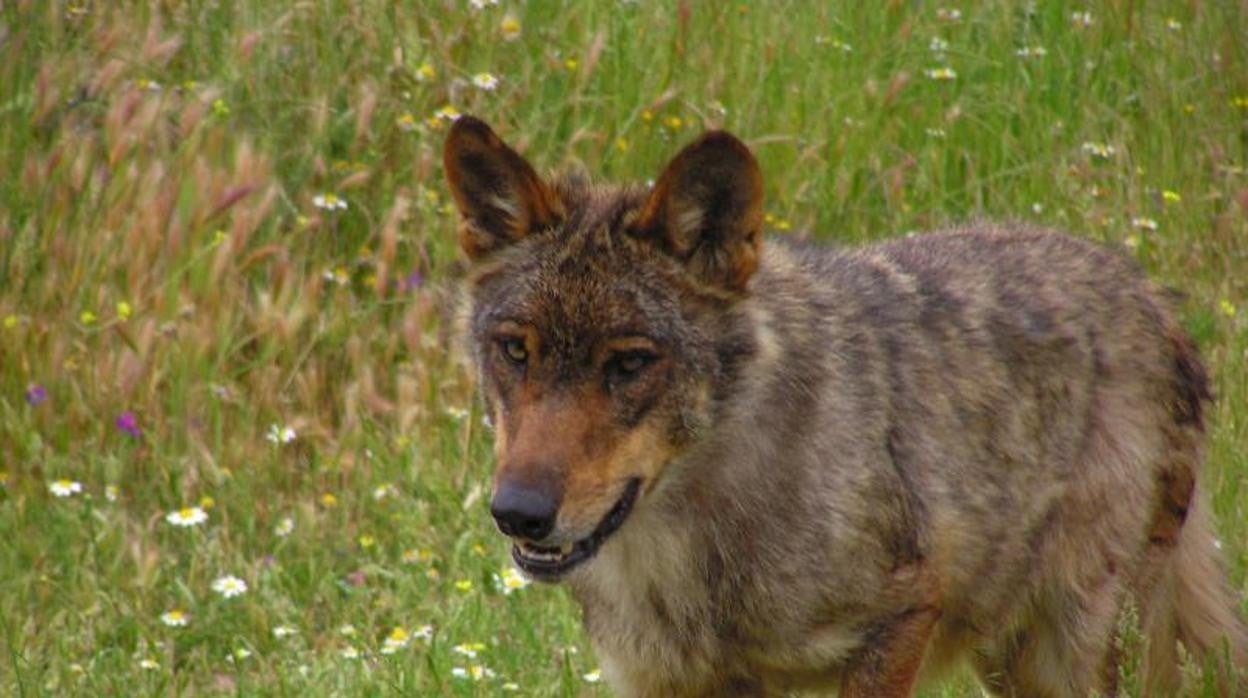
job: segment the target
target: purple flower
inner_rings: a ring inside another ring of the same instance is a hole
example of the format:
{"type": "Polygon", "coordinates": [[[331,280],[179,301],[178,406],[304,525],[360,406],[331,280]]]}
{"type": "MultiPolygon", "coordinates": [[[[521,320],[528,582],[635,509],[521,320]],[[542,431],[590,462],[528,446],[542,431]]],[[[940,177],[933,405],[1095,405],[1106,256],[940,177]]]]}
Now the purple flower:
{"type": "Polygon", "coordinates": [[[131,412],[128,411],[121,414],[116,420],[115,424],[117,429],[127,434],[136,439],[142,438],[142,431],[138,424],[137,417],[131,412]]]}
{"type": "Polygon", "coordinates": [[[48,397],[47,391],[43,386],[36,384],[31,384],[27,389],[25,393],[25,399],[28,404],[32,406],[37,406],[47,401],[48,397]]]}
{"type": "Polygon", "coordinates": [[[414,270],[403,279],[396,279],[394,283],[399,292],[411,292],[423,286],[423,274],[418,270],[414,270]]]}

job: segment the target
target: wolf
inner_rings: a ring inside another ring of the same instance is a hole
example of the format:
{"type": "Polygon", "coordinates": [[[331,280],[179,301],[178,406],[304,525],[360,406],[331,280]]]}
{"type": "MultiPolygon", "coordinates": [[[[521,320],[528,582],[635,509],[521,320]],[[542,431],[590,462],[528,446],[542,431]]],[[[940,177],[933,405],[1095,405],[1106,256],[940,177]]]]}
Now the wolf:
{"type": "Polygon", "coordinates": [[[1233,675],[1245,662],[1248,637],[1223,571],[1199,474],[1210,388],[1196,349],[1176,321],[1167,293],[1111,249],[1047,230],[985,222],[854,250],[763,240],[763,179],[749,147],[725,131],[708,132],[678,153],[650,186],[596,184],[580,171],[545,178],[480,120],[464,115],[449,129],[444,148],[445,177],[459,212],[458,245],[468,260],[456,319],[495,430],[491,512],[519,570],[536,580],[565,583],[579,603],[605,678],[621,696],[768,696],[819,690],[851,698],[912,696],[917,685],[964,661],[992,696],[1075,698],[1118,692],[1117,632],[1125,608],[1134,607],[1146,647],[1143,674],[1148,695],[1172,696],[1182,681],[1180,648],[1217,666],[1224,695],[1247,695],[1233,675]]]}

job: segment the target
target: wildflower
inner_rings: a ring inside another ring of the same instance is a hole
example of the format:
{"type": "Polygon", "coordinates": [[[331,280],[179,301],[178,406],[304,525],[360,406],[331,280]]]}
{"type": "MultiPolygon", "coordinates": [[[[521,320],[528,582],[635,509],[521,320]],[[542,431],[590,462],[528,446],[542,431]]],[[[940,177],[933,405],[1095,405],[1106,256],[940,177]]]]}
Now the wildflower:
{"type": "Polygon", "coordinates": [[[236,660],[243,660],[252,656],[252,652],[246,648],[241,647],[234,650],[231,654],[227,656],[227,659],[232,662],[236,660]]]}
{"type": "Polygon", "coordinates": [[[579,62],[573,57],[569,57],[564,61],[564,65],[566,69],[570,72],[575,72],[579,66],[579,62]]]}
{"type": "Polygon", "coordinates": [[[683,125],[683,120],[677,116],[669,116],[664,121],[664,125],[672,131],[679,130],[683,125]]]}
{"type": "Polygon", "coordinates": [[[223,118],[230,116],[230,108],[225,100],[221,98],[217,98],[212,103],[211,107],[214,117],[223,118]]]}
{"type": "Polygon", "coordinates": [[[288,444],[294,441],[297,437],[295,430],[289,426],[284,426],[280,427],[276,424],[271,424],[265,438],[270,442],[274,444],[288,444]]]}
{"type": "Polygon", "coordinates": [[[189,617],[183,610],[175,609],[163,613],[160,617],[161,622],[166,626],[175,627],[186,627],[189,621],[189,617]]]}
{"type": "MultiPolygon", "coordinates": [[[[1230,102],[1231,106],[1243,110],[1248,110],[1248,96],[1236,96],[1230,102]]],[[[1194,111],[1194,106],[1193,109],[1188,111],[1194,111]]]]}
{"type": "Polygon", "coordinates": [[[347,202],[333,193],[327,193],[318,195],[313,198],[313,204],[318,208],[329,211],[344,210],[348,208],[347,202]]]}
{"type": "Polygon", "coordinates": [[[119,494],[118,486],[109,484],[104,489],[104,494],[107,501],[111,503],[117,501],[119,494]]]}
{"type": "Polygon", "coordinates": [[[473,584],[471,580],[463,579],[455,582],[454,587],[462,593],[467,593],[471,592],[473,588],[473,584]]]}
{"type": "Polygon", "coordinates": [[[178,510],[170,512],[166,517],[166,521],[174,526],[183,527],[193,527],[203,523],[208,519],[207,514],[201,507],[184,507],[178,510]]]}
{"type": "Polygon", "coordinates": [[[1116,154],[1116,148],[1109,144],[1093,142],[1084,142],[1081,147],[1082,151],[1086,154],[1096,159],[1106,160],[1116,154]]]}
{"type": "Polygon", "coordinates": [[[227,575],[218,578],[212,582],[212,589],[220,594],[227,599],[242,595],[248,590],[247,584],[243,580],[231,575],[227,575]]]}
{"type": "Polygon", "coordinates": [[[473,76],[472,83],[478,88],[487,92],[495,90],[498,84],[498,79],[493,75],[487,72],[482,72],[473,76]]]}
{"type": "Polygon", "coordinates": [[[441,121],[453,122],[460,118],[461,114],[456,108],[450,105],[445,105],[434,112],[434,116],[436,120],[441,121]]]}
{"type": "Polygon", "coordinates": [[[1071,21],[1076,27],[1083,28],[1091,27],[1094,23],[1094,19],[1091,13],[1086,11],[1074,12],[1071,16],[1071,21]]]}
{"type": "Polygon", "coordinates": [[[118,416],[115,423],[117,429],[127,434],[133,438],[138,439],[142,437],[142,431],[138,425],[136,415],[132,412],[127,411],[118,416]]]}
{"type": "Polygon", "coordinates": [[[418,550],[408,549],[403,551],[401,558],[405,564],[412,564],[428,562],[432,560],[432,552],[428,550],[418,550]]]}
{"type": "Polygon", "coordinates": [[[1171,190],[1163,190],[1162,195],[1163,201],[1169,204],[1178,203],[1182,200],[1180,194],[1171,190]]]}
{"type": "Polygon", "coordinates": [[[410,639],[410,635],[403,627],[395,627],[388,635],[383,642],[383,646],[380,650],[382,654],[392,654],[399,650],[408,646],[410,639]]]}
{"type": "Polygon", "coordinates": [[[325,508],[335,508],[338,504],[338,499],[334,494],[326,492],[321,495],[320,500],[321,505],[325,508]]]}
{"type": "Polygon", "coordinates": [[[448,416],[457,421],[461,421],[468,416],[468,412],[466,409],[455,407],[445,407],[445,412],[448,416]]]}
{"type": "Polygon", "coordinates": [[[293,532],[294,526],[293,518],[289,517],[283,517],[274,528],[275,535],[280,538],[284,538],[288,536],[293,532]]]}
{"type": "Polygon", "coordinates": [[[154,92],[160,91],[161,85],[157,82],[153,80],[142,78],[135,81],[135,87],[141,90],[153,91],[154,92]]]}
{"type": "Polygon", "coordinates": [[[83,491],[81,482],[65,479],[59,479],[49,484],[49,491],[55,496],[61,498],[70,497],[83,491]]]}
{"type": "Polygon", "coordinates": [[[1178,31],[1182,29],[1183,25],[1180,21],[1173,17],[1169,17],[1166,21],[1166,25],[1169,30],[1174,31],[1178,31]]]}
{"type": "Polygon", "coordinates": [[[132,307],[127,301],[118,301],[115,306],[116,310],[116,315],[119,321],[126,321],[132,316],[132,307]]]}
{"type": "Polygon", "coordinates": [[[376,539],[371,535],[367,534],[359,535],[358,542],[361,548],[368,549],[376,545],[376,539]]]}
{"type": "Polygon", "coordinates": [[[436,78],[436,71],[431,64],[426,62],[421,64],[418,68],[415,75],[417,81],[422,82],[436,78]]]}
{"type": "Polygon", "coordinates": [[[948,50],[948,42],[940,37],[933,37],[929,43],[929,50],[934,53],[942,54],[948,50]]]}
{"type": "Polygon", "coordinates": [[[350,275],[348,271],[345,267],[341,265],[333,269],[326,269],[322,274],[322,278],[329,282],[338,284],[340,286],[346,286],[350,281],[350,275]]]}
{"type": "Polygon", "coordinates": [[[215,498],[206,495],[201,498],[199,505],[203,510],[209,510],[215,507],[215,498]]]}
{"type": "Polygon", "coordinates": [[[462,667],[452,667],[452,675],[457,678],[464,679],[470,679],[474,681],[480,681],[488,678],[492,678],[496,675],[492,670],[481,665],[472,665],[466,669],[462,667]]]}
{"type": "Polygon", "coordinates": [[[392,484],[385,484],[375,488],[372,493],[372,496],[375,501],[380,501],[388,497],[397,496],[398,492],[397,488],[392,484]]]}
{"type": "Polygon", "coordinates": [[[1030,47],[1024,46],[1016,51],[1016,56],[1024,59],[1037,58],[1041,58],[1047,55],[1047,50],[1042,46],[1034,46],[1030,47]]]}
{"type": "Polygon", "coordinates": [[[24,396],[26,401],[29,405],[37,407],[43,403],[48,399],[48,394],[46,388],[37,384],[31,384],[25,392],[24,396]]]}
{"type": "Polygon", "coordinates": [[[96,315],[91,310],[83,310],[80,314],[79,319],[81,324],[90,326],[95,323],[97,319],[96,315]]]}
{"type": "Polygon", "coordinates": [[[469,0],[469,3],[472,8],[479,11],[484,9],[488,5],[497,5],[500,0],[469,0]]]}
{"type": "Polygon", "coordinates": [[[528,586],[530,582],[521,575],[512,567],[506,567],[496,578],[501,591],[505,595],[510,595],[514,592],[524,588],[528,586]]]}
{"type": "Polygon", "coordinates": [[[452,650],[455,653],[470,659],[475,659],[479,652],[483,651],[486,647],[484,643],[462,643],[453,647],[452,650]]]}
{"type": "Polygon", "coordinates": [[[1237,310],[1235,305],[1227,299],[1222,299],[1219,303],[1219,310],[1224,315],[1231,318],[1235,317],[1237,310]]]}
{"type": "Polygon", "coordinates": [[[1032,204],[1031,211],[1032,209],[1033,214],[1038,215],[1042,214],[1044,210],[1044,205],[1038,202],[1032,204]]]}
{"type": "Polygon", "coordinates": [[[957,79],[957,73],[951,68],[947,66],[933,68],[925,70],[925,75],[930,79],[938,81],[951,81],[957,79]]]}
{"type": "Polygon", "coordinates": [[[228,236],[224,230],[218,229],[214,231],[213,238],[209,246],[213,248],[218,247],[228,239],[228,236]]]}
{"type": "Polygon", "coordinates": [[[925,131],[926,135],[930,137],[939,139],[943,139],[947,137],[946,131],[942,128],[926,128],[925,131]]]}
{"type": "Polygon", "coordinates": [[[938,8],[936,12],[937,19],[941,21],[953,23],[959,22],[962,18],[962,14],[960,10],[955,8],[938,8]]]}
{"type": "Polygon", "coordinates": [[[520,685],[514,682],[507,682],[502,684],[500,688],[504,691],[513,692],[520,691],[520,685]]]}
{"type": "Polygon", "coordinates": [[[405,112],[396,119],[396,126],[402,131],[409,132],[415,129],[416,125],[416,119],[410,112],[405,112]]]}
{"type": "Polygon", "coordinates": [[[1131,223],[1133,227],[1141,230],[1154,231],[1158,230],[1158,225],[1157,221],[1151,218],[1143,217],[1136,217],[1132,219],[1131,223]]]}
{"type": "Polygon", "coordinates": [[[338,630],[339,634],[345,637],[352,637],[357,634],[357,630],[353,624],[345,624],[340,626],[338,630]]]}
{"type": "Polygon", "coordinates": [[[359,651],[354,647],[348,645],[341,650],[340,655],[344,658],[350,660],[358,659],[360,655],[359,651]]]}
{"type": "Polygon", "coordinates": [[[504,40],[508,41],[512,41],[518,38],[521,33],[521,24],[517,18],[508,12],[503,18],[500,23],[500,32],[504,40]]]}
{"type": "Polygon", "coordinates": [[[423,625],[416,630],[412,635],[413,638],[426,642],[431,641],[433,634],[433,629],[431,625],[423,625]]]}
{"type": "Polygon", "coordinates": [[[601,674],[599,669],[595,669],[583,675],[582,676],[583,680],[589,683],[598,683],[601,679],[601,674]]]}
{"type": "Polygon", "coordinates": [[[11,330],[16,328],[18,323],[18,319],[16,315],[10,314],[5,317],[3,323],[5,329],[11,330]]]}
{"type": "Polygon", "coordinates": [[[629,141],[622,137],[618,137],[615,142],[615,148],[620,152],[627,152],[630,146],[629,141]]]}
{"type": "Polygon", "coordinates": [[[284,625],[278,625],[272,629],[273,636],[277,639],[283,639],[297,634],[297,629],[293,627],[284,625]]]}
{"type": "Polygon", "coordinates": [[[146,670],[156,670],[160,668],[159,662],[149,657],[147,657],[139,661],[139,668],[146,670]]]}
{"type": "Polygon", "coordinates": [[[652,121],[654,117],[653,111],[646,109],[641,112],[641,116],[642,120],[648,123],[652,121]]]}

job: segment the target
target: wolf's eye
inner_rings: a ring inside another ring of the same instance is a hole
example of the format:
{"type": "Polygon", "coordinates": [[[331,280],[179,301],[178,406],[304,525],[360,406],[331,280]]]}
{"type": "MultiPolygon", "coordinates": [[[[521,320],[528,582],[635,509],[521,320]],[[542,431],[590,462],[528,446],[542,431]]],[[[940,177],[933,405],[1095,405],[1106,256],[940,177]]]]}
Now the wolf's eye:
{"type": "Polygon", "coordinates": [[[617,354],[608,361],[605,368],[609,378],[613,381],[628,380],[635,377],[656,358],[652,353],[641,351],[631,351],[617,354]]]}
{"type": "Polygon", "coordinates": [[[528,352],[523,339],[515,337],[500,339],[500,347],[504,355],[512,362],[518,365],[522,365],[527,362],[528,352]]]}

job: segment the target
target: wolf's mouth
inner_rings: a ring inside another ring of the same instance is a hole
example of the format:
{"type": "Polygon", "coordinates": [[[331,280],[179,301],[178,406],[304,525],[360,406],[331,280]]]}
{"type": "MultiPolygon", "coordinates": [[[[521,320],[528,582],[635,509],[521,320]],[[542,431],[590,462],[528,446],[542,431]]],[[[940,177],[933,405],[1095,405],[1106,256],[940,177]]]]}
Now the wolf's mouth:
{"type": "Polygon", "coordinates": [[[593,557],[603,542],[619,528],[630,513],[639,493],[641,480],[635,477],[628,482],[624,492],[614,506],[603,518],[591,534],[573,543],[569,543],[557,548],[543,547],[520,541],[514,543],[512,551],[513,560],[521,570],[539,581],[553,582],[572,569],[593,557]]]}

